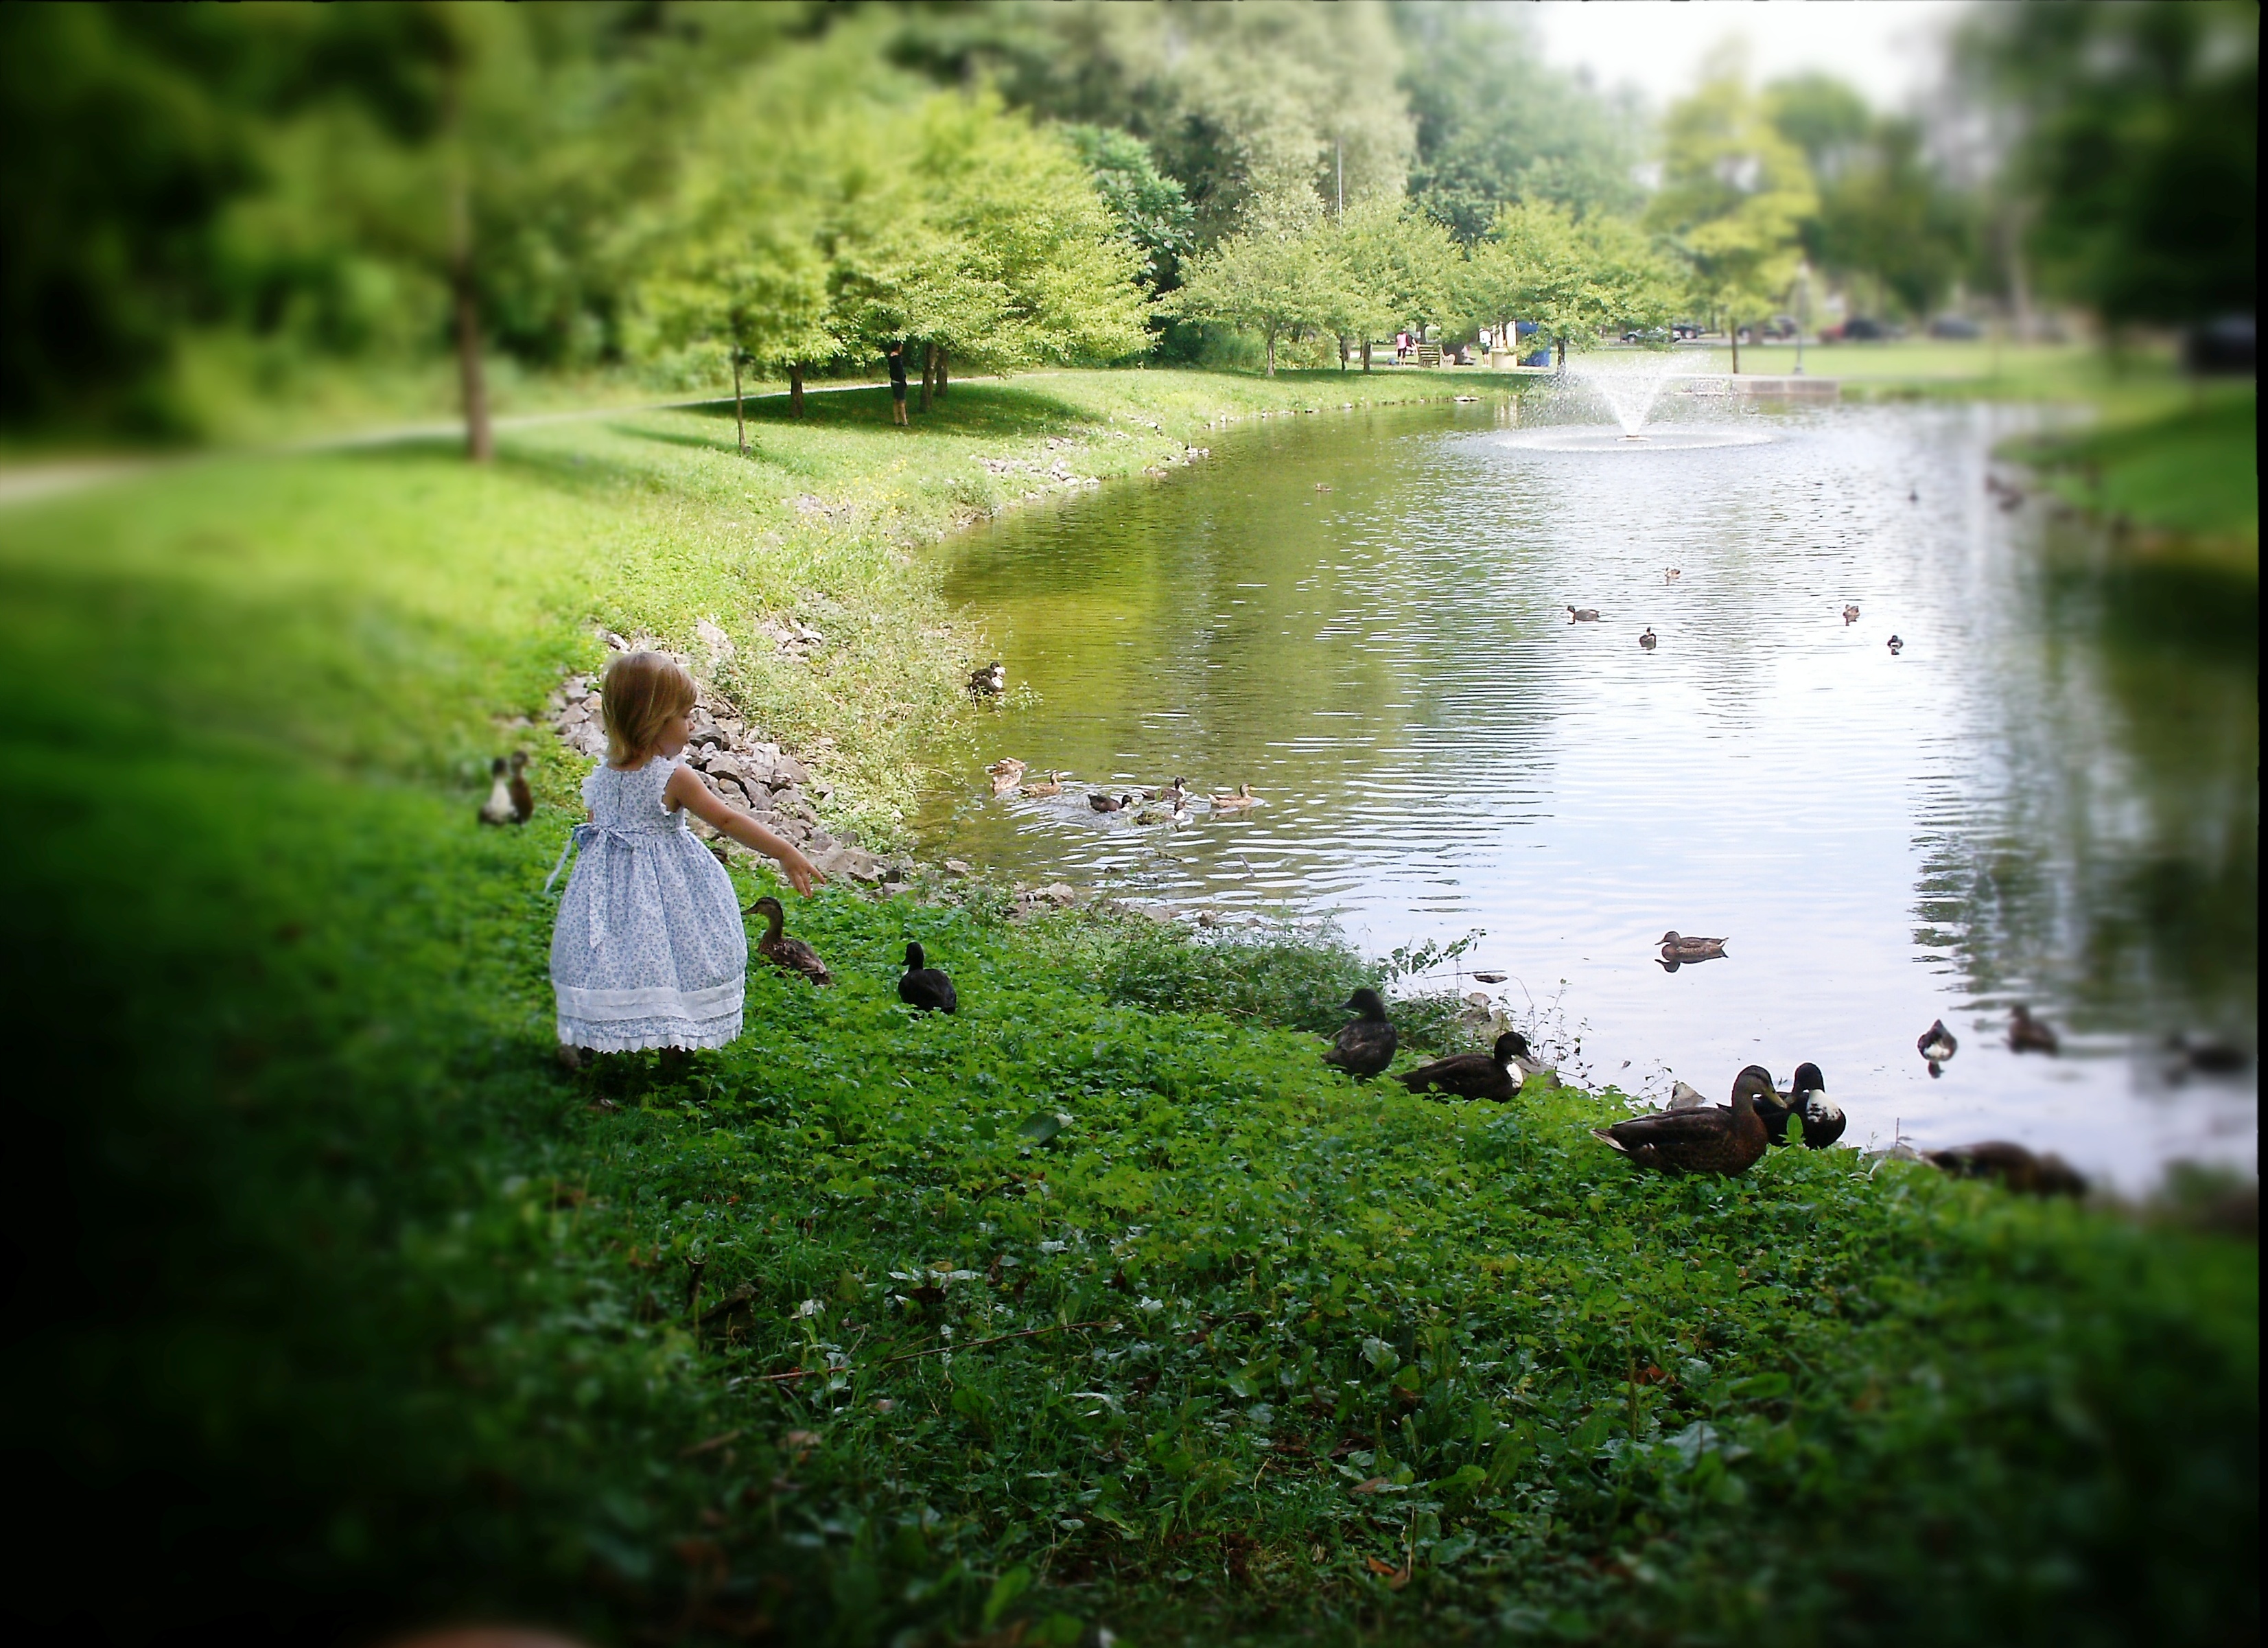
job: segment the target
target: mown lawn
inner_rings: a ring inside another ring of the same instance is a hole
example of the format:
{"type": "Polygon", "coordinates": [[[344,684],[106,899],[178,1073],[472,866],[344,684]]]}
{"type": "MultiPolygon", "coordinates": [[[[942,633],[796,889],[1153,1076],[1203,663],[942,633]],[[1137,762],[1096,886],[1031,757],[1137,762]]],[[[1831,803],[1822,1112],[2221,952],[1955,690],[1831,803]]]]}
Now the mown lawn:
{"type": "Polygon", "coordinates": [[[1616,1099],[1553,1090],[1498,1111],[1357,1090],[1318,1065],[1311,1036],[1361,964],[1325,946],[1283,942],[1259,955],[1079,915],[1020,924],[981,888],[939,903],[827,893],[794,913],[842,979],[829,993],[755,975],[746,1038],[669,1084],[639,1068],[569,1079],[550,1064],[542,877],[570,823],[571,765],[543,749],[541,811],[524,833],[477,829],[474,772],[563,669],[593,662],[593,620],[682,641],[711,614],[745,644],[725,685],[807,744],[885,830],[893,779],[947,715],[968,643],[909,546],[1038,479],[978,455],[1132,476],[1219,416],[1348,398],[1335,385],[1139,373],[955,387],[954,413],[898,438],[874,395],[800,427],[767,418],[748,465],[713,416],[656,413],[522,432],[490,475],[433,449],[209,465],[0,515],[0,579],[17,669],[0,743],[19,1064],[10,1087],[8,1467],[34,1526],[10,1544],[9,1609],[48,1637],[350,1642],[446,1616],[538,1618],[603,1641],[1064,1642],[1541,1636],[1568,1640],[2218,1642],[2257,1635],[2257,1249],[1827,1154],[1780,1155],[1731,1185],[1635,1180],[1587,1135],[1616,1099]],[[915,1021],[895,1001],[893,961],[910,934],[960,980],[961,1016],[915,1021]],[[754,624],[792,613],[830,637],[815,669],[764,657],[754,624]]]}
{"type": "Polygon", "coordinates": [[[2051,491],[2105,520],[2157,538],[2174,540],[2233,569],[2257,569],[2257,395],[2250,384],[2240,389],[2224,387],[2161,416],[2114,418],[2084,432],[2020,442],[2010,454],[2042,471],[2051,491]]]}

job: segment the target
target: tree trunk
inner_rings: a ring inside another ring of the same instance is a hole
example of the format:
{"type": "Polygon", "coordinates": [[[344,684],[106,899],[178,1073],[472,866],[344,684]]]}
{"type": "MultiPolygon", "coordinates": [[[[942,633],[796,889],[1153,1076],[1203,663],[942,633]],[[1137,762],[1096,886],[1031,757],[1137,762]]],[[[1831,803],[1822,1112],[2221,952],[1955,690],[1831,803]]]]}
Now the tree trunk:
{"type": "Polygon", "coordinates": [[[1361,354],[1362,370],[1365,374],[1368,374],[1372,370],[1372,343],[1366,336],[1361,345],[1361,354]]]}
{"type": "Polygon", "coordinates": [[[799,418],[805,415],[804,392],[804,365],[799,361],[790,364],[790,412],[792,417],[799,418]]]}
{"type": "Polygon", "coordinates": [[[743,356],[736,346],[733,351],[733,363],[737,437],[739,454],[745,458],[749,454],[746,432],[742,376],[743,356]]]}
{"type": "Polygon", "coordinates": [[[1739,326],[1736,319],[1727,321],[1727,334],[1731,345],[1733,375],[1740,373],[1740,357],[1739,326]]]}
{"type": "Polygon", "coordinates": [[[1565,377],[1566,357],[1566,339],[1563,336],[1557,340],[1557,376],[1565,377]]]}
{"type": "Polygon", "coordinates": [[[1275,351],[1277,329],[1271,326],[1266,329],[1266,361],[1265,374],[1271,379],[1276,373],[1275,351]]]}
{"type": "Polygon", "coordinates": [[[940,403],[946,395],[948,386],[948,352],[946,347],[940,344],[936,349],[936,397],[940,403]]]}
{"type": "Polygon", "coordinates": [[[929,411],[932,404],[934,378],[934,349],[932,344],[925,341],[922,346],[922,375],[917,410],[924,413],[929,411]]]}
{"type": "Polygon", "coordinates": [[[1345,334],[1337,334],[1339,367],[1343,373],[1347,371],[1350,353],[1347,339],[1345,334]]]}
{"type": "Polygon", "coordinates": [[[471,462],[485,464],[493,459],[493,437],[485,389],[474,270],[468,186],[460,175],[452,185],[450,280],[453,294],[461,402],[466,426],[466,454],[471,462]]]}

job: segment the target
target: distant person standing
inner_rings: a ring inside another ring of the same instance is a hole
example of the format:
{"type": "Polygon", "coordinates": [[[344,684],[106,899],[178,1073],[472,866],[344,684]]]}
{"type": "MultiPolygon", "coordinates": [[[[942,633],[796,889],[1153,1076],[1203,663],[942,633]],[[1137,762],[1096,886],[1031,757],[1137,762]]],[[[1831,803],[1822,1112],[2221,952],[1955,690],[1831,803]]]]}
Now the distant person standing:
{"type": "Polygon", "coordinates": [[[909,426],[907,407],[908,384],[902,340],[894,340],[889,346],[887,358],[891,387],[894,425],[909,426]]]}

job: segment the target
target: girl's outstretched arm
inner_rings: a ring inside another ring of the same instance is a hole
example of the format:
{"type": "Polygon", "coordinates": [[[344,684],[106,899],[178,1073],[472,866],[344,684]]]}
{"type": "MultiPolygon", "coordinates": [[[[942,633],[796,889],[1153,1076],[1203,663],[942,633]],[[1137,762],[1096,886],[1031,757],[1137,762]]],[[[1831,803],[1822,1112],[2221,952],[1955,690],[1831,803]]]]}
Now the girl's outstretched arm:
{"type": "Polygon", "coordinates": [[[676,803],[717,830],[759,853],[775,859],[798,893],[808,896],[814,884],[827,880],[805,854],[789,842],[755,822],[750,815],[715,796],[691,768],[681,765],[672,774],[663,792],[666,800],[676,803]]]}

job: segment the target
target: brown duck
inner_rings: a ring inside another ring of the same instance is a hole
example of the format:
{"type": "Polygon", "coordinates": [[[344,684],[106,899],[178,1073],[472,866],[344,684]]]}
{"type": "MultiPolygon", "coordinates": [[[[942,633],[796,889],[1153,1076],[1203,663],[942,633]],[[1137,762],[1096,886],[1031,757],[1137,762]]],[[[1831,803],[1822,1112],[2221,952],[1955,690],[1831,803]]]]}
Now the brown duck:
{"type": "Polygon", "coordinates": [[[2051,1026],[2033,1016],[2028,1005],[2017,1002],[2012,1009],[2007,1040],[2012,1050],[2021,1053],[2037,1052],[2052,1055],[2059,1053],[2059,1038],[2051,1026]]]}
{"type": "Polygon", "coordinates": [[[2004,1141],[1989,1141],[1922,1152],[1923,1159],[1953,1177],[1996,1180],[2011,1191],[2041,1196],[2058,1195],[2084,1196],[2087,1187],[2086,1179],[2055,1153],[2036,1154],[2020,1144],[2004,1141]]]}
{"type": "Polygon", "coordinates": [[[1443,1058],[1404,1073],[1397,1077],[1414,1094],[1433,1090],[1458,1097],[1506,1102],[1519,1095],[1526,1074],[1521,1061],[1529,1056],[1529,1047],[1519,1031],[1508,1030],[1497,1038],[1491,1054],[1466,1053],[1443,1058]]]}
{"type": "Polygon", "coordinates": [[[824,987],[833,984],[830,972],[813,947],[802,939],[784,935],[784,909],[777,898],[768,894],[757,899],[749,913],[763,917],[767,924],[766,932],[756,941],[757,952],[781,970],[807,978],[814,986],[824,987]]]}
{"type": "Polygon", "coordinates": [[[1739,1174],[1763,1157],[1769,1147],[1766,1126],[1756,1108],[1756,1100],[1775,1095],[1771,1075],[1760,1066],[1745,1067],[1735,1080],[1729,1109],[1705,1108],[1661,1112],[1633,1118],[1593,1132],[1594,1136],[1643,1167],[1674,1175],[1695,1173],[1739,1174]]]}

